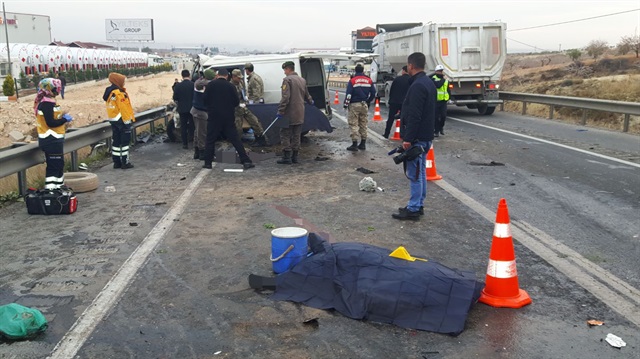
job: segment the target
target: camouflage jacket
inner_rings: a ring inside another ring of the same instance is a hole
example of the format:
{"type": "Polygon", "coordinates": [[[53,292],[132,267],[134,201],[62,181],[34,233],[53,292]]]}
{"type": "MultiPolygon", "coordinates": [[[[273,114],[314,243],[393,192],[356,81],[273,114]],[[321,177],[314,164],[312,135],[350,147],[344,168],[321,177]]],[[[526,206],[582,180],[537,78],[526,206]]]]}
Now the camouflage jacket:
{"type": "Polygon", "coordinates": [[[264,97],[264,85],[263,81],[259,75],[258,76],[255,72],[247,77],[248,81],[248,87],[247,92],[248,99],[253,101],[257,103],[260,99],[264,97]]]}

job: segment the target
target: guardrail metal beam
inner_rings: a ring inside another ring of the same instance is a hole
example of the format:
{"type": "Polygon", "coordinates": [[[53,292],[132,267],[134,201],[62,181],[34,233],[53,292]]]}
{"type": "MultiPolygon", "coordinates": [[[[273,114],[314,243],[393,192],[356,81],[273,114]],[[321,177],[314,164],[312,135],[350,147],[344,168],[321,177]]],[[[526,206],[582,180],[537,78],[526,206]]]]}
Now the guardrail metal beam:
{"type": "MultiPolygon", "coordinates": [[[[0,179],[18,172],[19,191],[22,196],[26,193],[26,169],[43,163],[43,156],[37,142],[26,144],[15,144],[11,147],[0,149],[0,179]]],[[[84,147],[90,146],[103,140],[110,142],[111,136],[111,125],[107,122],[103,122],[79,128],[69,129],[65,137],[64,149],[65,153],[71,153],[72,159],[72,164],[74,171],[78,171],[78,160],[76,151],[84,147]]],[[[135,114],[136,120],[133,124],[134,129],[164,118],[166,123],[167,117],[167,111],[166,107],[158,107],[135,114]]]]}

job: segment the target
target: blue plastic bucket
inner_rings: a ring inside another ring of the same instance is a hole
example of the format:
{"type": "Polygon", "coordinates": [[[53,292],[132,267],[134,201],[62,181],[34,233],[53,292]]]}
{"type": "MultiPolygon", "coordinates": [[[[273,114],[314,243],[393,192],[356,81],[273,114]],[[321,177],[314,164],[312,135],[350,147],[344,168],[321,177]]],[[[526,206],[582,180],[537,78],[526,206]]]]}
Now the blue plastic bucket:
{"type": "Polygon", "coordinates": [[[308,248],[308,232],[306,229],[297,227],[283,227],[271,231],[272,239],[271,261],[273,266],[273,271],[278,274],[289,270],[307,256],[308,248]]]}

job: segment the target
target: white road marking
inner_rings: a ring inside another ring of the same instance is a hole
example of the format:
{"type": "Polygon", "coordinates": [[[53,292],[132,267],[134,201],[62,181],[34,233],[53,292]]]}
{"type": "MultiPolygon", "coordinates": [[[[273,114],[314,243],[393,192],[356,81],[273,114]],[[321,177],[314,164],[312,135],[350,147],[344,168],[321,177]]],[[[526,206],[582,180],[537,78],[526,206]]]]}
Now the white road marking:
{"type": "MultiPolygon", "coordinates": [[[[538,229],[525,222],[511,220],[511,228],[514,240],[518,241],[570,279],[587,290],[605,304],[631,322],[640,328],[640,291],[631,285],[599,266],[586,259],[577,252],[538,229]]],[[[490,222],[494,223],[496,214],[448,183],[444,180],[430,182],[437,185],[490,222]]],[[[640,167],[640,165],[625,161],[524,135],[483,125],[475,124],[464,120],[460,121],[527,138],[535,141],[539,141],[574,150],[610,160],[640,167]]],[[[383,147],[387,147],[390,141],[369,129],[370,136],[377,138],[375,142],[383,147]]],[[[344,117],[336,114],[339,119],[346,122],[344,117]]]]}
{"type": "Polygon", "coordinates": [[[598,161],[594,160],[587,160],[587,162],[601,165],[606,166],[610,169],[634,169],[631,167],[625,166],[613,165],[598,161]]]}
{"type": "Polygon", "coordinates": [[[449,116],[447,118],[457,121],[480,127],[482,127],[501,132],[525,138],[531,140],[548,144],[560,147],[578,152],[612,161],[624,164],[633,167],[640,168],[640,164],[608,156],[585,150],[554,142],[518,133],[494,127],[465,120],[449,116]]]}
{"type": "MultiPolygon", "coordinates": [[[[513,239],[518,241],[569,278],[584,288],[608,306],[631,322],[640,327],[640,291],[609,272],[586,259],[572,249],[525,222],[511,220],[513,239]]],[[[495,213],[443,180],[438,180],[436,184],[464,204],[492,223],[495,219],[495,213]]]]}
{"type": "Polygon", "coordinates": [[[146,262],[149,256],[175,224],[174,220],[178,218],[201,183],[210,171],[203,168],[183,192],[170,209],[159,221],[114,275],[92,302],[79,317],[71,328],[57,344],[48,358],[53,359],[64,359],[73,358],[91,335],[100,321],[104,319],[106,315],[119,300],[138,272],[146,262]]]}

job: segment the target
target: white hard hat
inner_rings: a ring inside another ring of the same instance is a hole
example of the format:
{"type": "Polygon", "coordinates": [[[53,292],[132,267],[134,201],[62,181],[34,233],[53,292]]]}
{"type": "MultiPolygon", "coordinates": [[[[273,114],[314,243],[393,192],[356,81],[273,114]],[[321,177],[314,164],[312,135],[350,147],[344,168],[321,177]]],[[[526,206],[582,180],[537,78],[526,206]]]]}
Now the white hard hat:
{"type": "Polygon", "coordinates": [[[435,71],[439,71],[444,70],[444,66],[440,65],[438,65],[435,67],[435,71]]]}

